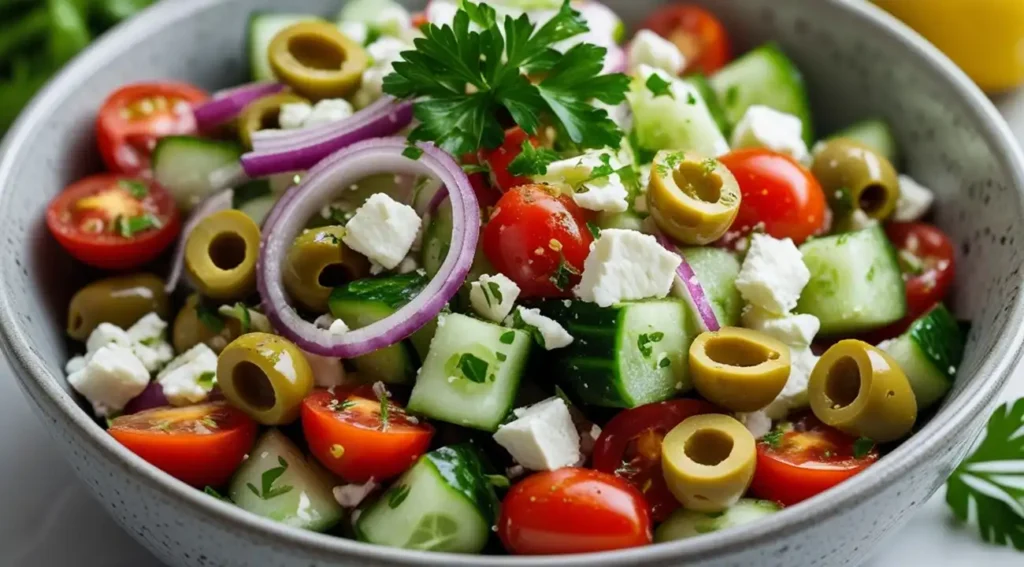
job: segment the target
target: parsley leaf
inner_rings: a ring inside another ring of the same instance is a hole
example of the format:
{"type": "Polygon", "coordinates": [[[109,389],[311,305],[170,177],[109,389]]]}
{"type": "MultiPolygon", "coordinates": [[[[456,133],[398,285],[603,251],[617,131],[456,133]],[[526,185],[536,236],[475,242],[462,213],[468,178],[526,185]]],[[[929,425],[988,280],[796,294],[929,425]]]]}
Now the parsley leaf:
{"type": "Polygon", "coordinates": [[[407,158],[413,160],[417,160],[421,157],[423,153],[422,149],[418,147],[413,145],[409,145],[403,150],[402,155],[407,158]]]}
{"type": "Polygon", "coordinates": [[[549,280],[560,290],[564,291],[568,288],[573,277],[580,275],[580,271],[567,261],[560,251],[559,263],[554,273],[550,276],[549,280]]]}
{"type": "Polygon", "coordinates": [[[863,458],[868,455],[875,446],[875,441],[865,437],[859,437],[854,443],[852,449],[852,454],[854,458],[859,459],[863,458]]]}
{"type": "Polygon", "coordinates": [[[499,304],[501,304],[503,300],[503,295],[500,290],[500,286],[495,282],[487,282],[485,285],[484,295],[489,307],[492,302],[492,298],[499,304]]]}
{"type": "Polygon", "coordinates": [[[121,216],[117,217],[116,228],[118,233],[125,238],[131,238],[136,234],[154,228],[159,228],[163,225],[156,217],[150,214],[129,217],[121,216]]]}
{"type": "Polygon", "coordinates": [[[211,391],[216,383],[216,372],[209,371],[201,374],[196,380],[196,384],[208,392],[211,391]]]}
{"type": "Polygon", "coordinates": [[[506,331],[499,337],[499,341],[503,344],[512,344],[515,339],[515,333],[512,331],[506,331]]]}
{"type": "Polygon", "coordinates": [[[773,449],[779,449],[785,432],[780,428],[775,428],[761,438],[762,443],[763,442],[773,449]]]}
{"type": "Polygon", "coordinates": [[[494,488],[501,489],[506,489],[510,487],[510,480],[505,475],[495,474],[484,474],[485,478],[494,488]]]}
{"type": "Polygon", "coordinates": [[[136,180],[122,179],[118,181],[118,185],[129,193],[133,197],[140,200],[146,198],[149,193],[148,187],[143,183],[136,180]]]}
{"type": "Polygon", "coordinates": [[[470,353],[462,353],[457,364],[460,371],[466,379],[476,383],[483,383],[487,381],[487,377],[489,365],[486,361],[470,353]]]}
{"type": "Polygon", "coordinates": [[[541,175],[547,173],[548,166],[553,162],[559,159],[558,154],[552,150],[542,147],[536,148],[531,144],[529,140],[523,142],[519,155],[514,158],[508,167],[508,172],[512,175],[526,177],[541,175]]]}
{"type": "Polygon", "coordinates": [[[261,489],[257,489],[252,483],[246,483],[249,490],[262,500],[269,500],[287,493],[291,491],[293,487],[289,485],[283,485],[275,487],[274,484],[288,469],[288,462],[279,456],[278,461],[280,466],[269,469],[263,472],[261,476],[261,489]]]}
{"type": "Polygon", "coordinates": [[[590,221],[586,221],[586,226],[591,234],[595,239],[599,238],[601,234],[601,230],[599,226],[594,223],[590,221]]]}
{"type": "Polygon", "coordinates": [[[653,352],[653,344],[661,341],[664,337],[664,332],[655,332],[650,334],[644,333],[640,334],[637,341],[637,345],[639,350],[644,357],[647,358],[651,356],[653,352]]]}
{"type": "Polygon", "coordinates": [[[387,496],[387,502],[390,509],[394,509],[401,505],[409,495],[410,491],[409,485],[403,484],[394,487],[390,490],[387,496]]]}
{"type": "Polygon", "coordinates": [[[652,73],[645,84],[647,88],[656,98],[662,96],[668,96],[674,99],[675,97],[674,93],[671,88],[671,83],[663,78],[657,73],[652,73]]]}
{"type": "Polygon", "coordinates": [[[513,312],[512,317],[512,327],[521,330],[527,331],[537,344],[546,348],[546,342],[544,336],[536,326],[526,323],[521,316],[521,308],[513,312]]]}
{"type": "Polygon", "coordinates": [[[224,322],[217,312],[200,301],[195,307],[198,320],[212,332],[217,335],[224,330],[225,326],[224,322]]]}

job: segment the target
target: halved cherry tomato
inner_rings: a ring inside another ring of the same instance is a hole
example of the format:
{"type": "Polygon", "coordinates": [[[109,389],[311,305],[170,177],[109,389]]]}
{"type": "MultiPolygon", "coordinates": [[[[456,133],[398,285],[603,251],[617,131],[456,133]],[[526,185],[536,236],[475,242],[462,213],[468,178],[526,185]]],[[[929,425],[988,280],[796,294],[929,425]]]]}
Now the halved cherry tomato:
{"type": "Polygon", "coordinates": [[[150,164],[150,156],[158,140],[163,137],[173,135],[188,135],[196,133],[197,127],[191,106],[209,99],[206,93],[188,84],[166,82],[162,83],[144,83],[129,85],[114,92],[101,107],[97,121],[97,139],[99,148],[105,163],[110,171],[134,175],[148,171],[150,164]]]}
{"type": "Polygon", "coordinates": [[[497,270],[511,279],[521,288],[523,297],[568,297],[579,280],[593,237],[587,226],[588,216],[568,195],[554,196],[545,185],[526,185],[517,187],[503,195],[496,205],[483,233],[483,246],[485,254],[497,270]]]}
{"type": "Polygon", "coordinates": [[[618,413],[603,429],[595,444],[593,456],[593,467],[598,470],[616,475],[627,480],[640,489],[650,507],[652,519],[656,522],[664,521],[679,504],[666,485],[662,471],[661,447],[664,436],[683,420],[695,415],[722,412],[716,406],[703,400],[689,399],[680,399],[645,405],[618,413]]]}
{"type": "Polygon", "coordinates": [[[528,135],[520,127],[514,127],[506,130],[504,142],[495,150],[480,150],[480,158],[487,163],[491,171],[491,183],[503,193],[508,191],[515,187],[532,183],[530,178],[514,176],[508,172],[508,168],[512,161],[522,153],[522,144],[528,140],[535,148],[541,145],[537,138],[528,135]]]}
{"type": "Polygon", "coordinates": [[[753,148],[734,151],[718,158],[735,177],[740,186],[742,200],[738,214],[729,232],[733,239],[746,234],[762,225],[766,233],[776,238],[791,238],[798,246],[809,237],[825,231],[827,208],[823,190],[810,171],[789,156],[769,150],[753,148]]]}
{"type": "Polygon", "coordinates": [[[642,27],[651,30],[674,43],[686,57],[688,73],[698,71],[706,75],[712,74],[727,64],[731,58],[731,47],[729,38],[724,26],[714,15],[699,6],[684,4],[675,4],[658,9],[648,18],[642,27]]]}
{"type": "Polygon", "coordinates": [[[243,412],[230,406],[225,402],[214,402],[178,408],[162,407],[116,418],[110,424],[109,433],[124,446],[151,464],[183,482],[196,487],[224,486],[253,446],[258,427],[256,423],[243,412]]]}
{"type": "Polygon", "coordinates": [[[929,224],[917,222],[895,223],[886,224],[886,233],[898,251],[906,287],[908,307],[908,317],[917,318],[946,297],[954,278],[954,249],[948,237],[939,229],[929,224]]]}
{"type": "Polygon", "coordinates": [[[46,220],[51,233],[72,256],[89,265],[107,269],[127,269],[140,266],[156,258],[176,239],[181,227],[180,215],[173,199],[167,191],[147,180],[114,174],[98,174],[74,183],[53,199],[47,209],[46,220]]]}
{"type": "Polygon", "coordinates": [[[808,412],[795,420],[790,427],[784,424],[781,435],[774,432],[762,439],[757,446],[758,455],[756,471],[751,486],[751,492],[759,498],[775,501],[789,506],[810,498],[844,481],[865,469],[879,458],[878,449],[872,444],[868,447],[859,446],[870,441],[861,441],[823,424],[808,412]],[[855,454],[858,449],[864,454],[855,454]]]}
{"type": "Polygon", "coordinates": [[[564,468],[535,474],[514,485],[504,499],[498,524],[498,534],[504,546],[510,553],[531,555],[580,553],[620,549],[645,545],[652,543],[651,522],[643,496],[631,484],[613,475],[593,470],[577,468],[564,468]]]}
{"type": "MultiPolygon", "coordinates": [[[[502,194],[490,185],[491,181],[488,174],[484,172],[475,172],[467,175],[480,206],[484,210],[495,205],[502,194]]],[[[466,165],[473,166],[480,165],[480,159],[475,153],[467,153],[462,156],[462,163],[466,165]]]]}
{"type": "Polygon", "coordinates": [[[382,404],[369,386],[334,394],[326,390],[316,390],[303,401],[301,415],[303,429],[310,451],[326,468],[350,482],[365,482],[372,478],[379,481],[397,476],[406,470],[428,449],[435,429],[426,422],[417,421],[407,415],[401,407],[388,400],[386,421],[382,414],[382,404]]]}

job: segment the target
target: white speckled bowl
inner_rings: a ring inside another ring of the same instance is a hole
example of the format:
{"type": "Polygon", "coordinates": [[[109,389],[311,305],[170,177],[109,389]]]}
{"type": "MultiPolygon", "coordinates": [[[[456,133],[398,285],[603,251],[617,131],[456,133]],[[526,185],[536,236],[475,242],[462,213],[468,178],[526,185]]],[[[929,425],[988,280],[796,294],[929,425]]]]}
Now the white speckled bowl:
{"type": "MultiPolygon", "coordinates": [[[[289,528],[252,515],[192,490],[152,467],[114,442],[69,395],[62,370],[69,348],[62,331],[67,299],[87,276],[48,235],[42,216],[49,199],[68,183],[99,168],[92,132],[96,109],[111,89],[126,82],[147,79],[184,79],[214,90],[242,81],[245,68],[244,23],[250,10],[274,8],[332,13],[338,0],[295,0],[286,4],[269,0],[177,0],[164,2],[102,40],[75,61],[38,97],[0,147],[0,319],[3,346],[25,390],[78,474],[119,523],[165,562],[178,566],[462,565],[604,565],[623,564],[727,566],[856,565],[941,484],[979,431],[994,397],[1019,358],[1024,337],[1019,244],[1024,245],[1024,159],[991,103],[951,63],[914,33],[865,2],[837,0],[702,0],[720,15],[741,48],[775,38],[796,61],[808,80],[819,132],[827,132],[861,117],[883,115],[894,127],[911,174],[938,192],[938,223],[953,237],[958,253],[956,312],[974,323],[957,385],[936,416],[909,440],[864,473],[837,488],[758,523],[681,542],[599,555],[550,558],[455,556],[395,550],[289,528]]],[[[629,19],[638,20],[662,2],[654,0],[609,1],[629,19]]]]}

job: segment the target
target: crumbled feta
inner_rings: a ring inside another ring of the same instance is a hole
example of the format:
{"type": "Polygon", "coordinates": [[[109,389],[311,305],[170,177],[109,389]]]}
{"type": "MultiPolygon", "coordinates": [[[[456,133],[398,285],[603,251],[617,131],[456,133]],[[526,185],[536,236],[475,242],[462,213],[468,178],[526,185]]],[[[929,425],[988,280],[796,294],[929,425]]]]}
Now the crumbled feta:
{"type": "Polygon", "coordinates": [[[336,319],[332,314],[327,313],[317,317],[314,321],[314,325],[318,328],[323,329],[329,329],[336,319]]]}
{"type": "Polygon", "coordinates": [[[83,369],[86,365],[88,361],[85,356],[75,356],[69,360],[66,364],[65,369],[65,373],[70,375],[83,369]]]}
{"type": "Polygon", "coordinates": [[[755,439],[759,439],[771,431],[772,427],[772,419],[763,411],[759,411],[746,413],[737,413],[735,417],[739,421],[751,432],[755,439]]]}
{"type": "Polygon", "coordinates": [[[687,61],[685,56],[674,43],[649,30],[644,29],[637,32],[627,48],[627,54],[628,66],[630,73],[635,73],[641,64],[662,70],[674,75],[678,75],[682,73],[686,66],[687,61]]]}
{"type": "Polygon", "coordinates": [[[170,362],[157,376],[157,380],[163,388],[164,394],[172,405],[181,406],[199,403],[206,399],[216,380],[217,356],[206,344],[199,343],[170,362]]]}
{"type": "Polygon", "coordinates": [[[359,21],[343,21],[338,23],[338,27],[342,34],[354,42],[364,46],[369,35],[369,27],[365,22],[359,21]]]}
{"type": "Polygon", "coordinates": [[[278,124],[282,130],[293,130],[302,129],[305,125],[306,120],[309,118],[313,111],[312,105],[302,102],[296,103],[289,103],[281,105],[278,118],[278,124]]]}
{"type": "Polygon", "coordinates": [[[809,402],[807,388],[810,375],[819,358],[813,354],[809,348],[790,348],[791,367],[790,374],[787,382],[782,391],[763,411],[769,417],[777,420],[785,418],[790,411],[807,406],[809,402]]]}
{"type": "Polygon", "coordinates": [[[332,492],[335,499],[341,507],[349,509],[358,507],[366,497],[376,490],[380,485],[372,478],[365,483],[359,484],[350,484],[333,487],[332,492]]]}
{"type": "Polygon", "coordinates": [[[653,236],[630,230],[618,229],[606,229],[601,232],[585,261],[581,282],[574,290],[577,297],[604,307],[623,301],[665,297],[671,289],[677,268],[681,262],[681,258],[663,248],[653,236]]]}
{"type": "Polygon", "coordinates": [[[130,348],[134,342],[124,330],[117,326],[106,322],[98,325],[89,336],[86,342],[86,346],[87,352],[92,353],[97,351],[101,348],[110,344],[116,344],[125,347],[130,348]]]}
{"type": "Polygon", "coordinates": [[[802,135],[803,129],[801,118],[761,105],[752,105],[747,110],[733,131],[731,144],[734,149],[747,148],[765,148],[788,155],[801,163],[809,164],[811,157],[802,135]]]}
{"type": "Polygon", "coordinates": [[[344,334],[350,330],[346,323],[340,318],[332,321],[328,329],[331,334],[338,335],[344,334]]]}
{"type": "Polygon", "coordinates": [[[394,269],[406,257],[416,237],[422,221],[413,208],[397,202],[385,193],[376,193],[369,198],[356,212],[346,226],[346,231],[341,240],[355,251],[367,256],[370,260],[387,269],[394,269]]]}
{"type": "Polygon", "coordinates": [[[345,99],[325,99],[318,102],[312,107],[312,111],[305,120],[303,124],[306,128],[339,121],[350,117],[354,114],[354,110],[351,104],[345,99]]]}
{"type": "Polygon", "coordinates": [[[565,347],[571,344],[574,339],[558,322],[541,314],[539,310],[535,308],[529,309],[523,307],[519,307],[516,313],[524,324],[537,330],[543,340],[542,346],[547,350],[552,350],[565,347]]]}
{"type": "Polygon", "coordinates": [[[128,347],[113,342],[96,349],[82,367],[68,376],[68,383],[92,404],[96,416],[105,417],[122,410],[129,401],[142,393],[150,381],[150,373],[143,364],[128,347]]]}
{"type": "Polygon", "coordinates": [[[403,259],[399,265],[396,270],[400,274],[407,274],[416,271],[419,267],[418,263],[414,257],[411,255],[403,259]]]}
{"type": "Polygon", "coordinates": [[[166,330],[168,325],[157,313],[152,312],[139,319],[137,322],[127,329],[126,334],[131,341],[141,343],[149,343],[164,339],[166,330]]]}
{"type": "Polygon", "coordinates": [[[928,212],[934,200],[933,192],[916,182],[912,177],[900,174],[899,179],[899,187],[900,193],[893,216],[893,220],[901,222],[909,222],[919,220],[928,212]]]}
{"type": "Polygon", "coordinates": [[[401,52],[409,49],[409,45],[405,42],[390,36],[383,36],[365,48],[372,61],[372,65],[364,71],[360,88],[353,96],[353,101],[357,107],[362,108],[377,100],[383,93],[383,78],[393,71],[393,63],[402,59],[401,52]]]}
{"type": "Polygon", "coordinates": [[[315,385],[322,388],[327,388],[344,385],[347,377],[345,369],[341,359],[336,357],[326,357],[303,351],[303,353],[312,371],[315,385]]]}
{"type": "Polygon", "coordinates": [[[848,220],[848,229],[854,231],[874,227],[879,222],[875,219],[870,217],[862,210],[858,208],[852,212],[848,220]]]}
{"type": "Polygon", "coordinates": [[[519,286],[503,274],[492,275],[481,275],[478,281],[471,283],[470,296],[470,303],[476,313],[485,319],[495,322],[501,322],[509,315],[520,292],[519,286]]]}
{"type": "Polygon", "coordinates": [[[735,284],[742,296],[746,301],[771,313],[784,314],[796,307],[801,292],[810,280],[810,272],[804,263],[802,254],[790,238],[779,240],[767,235],[756,233],[752,235],[750,246],[735,284]]]}
{"type": "Polygon", "coordinates": [[[546,174],[536,177],[535,181],[547,183],[566,193],[571,193],[574,200],[580,207],[595,211],[622,212],[628,209],[627,199],[629,194],[620,175],[614,173],[591,179],[596,168],[607,168],[617,172],[623,165],[611,151],[592,151],[579,156],[555,162],[549,165],[546,174]]]}
{"type": "Polygon", "coordinates": [[[132,342],[132,349],[138,358],[150,372],[155,372],[170,361],[174,356],[174,349],[166,339],[167,324],[156,312],[147,314],[125,332],[132,342]]]}
{"type": "Polygon", "coordinates": [[[816,316],[808,314],[795,314],[777,315],[755,306],[749,305],[743,309],[742,318],[743,326],[766,334],[790,346],[805,347],[809,346],[820,328],[820,321],[816,316]]]}
{"type": "Polygon", "coordinates": [[[530,470],[553,470],[574,464],[580,460],[580,439],[565,402],[561,398],[553,397],[532,406],[515,410],[516,420],[500,427],[494,435],[495,441],[509,452],[517,463],[530,470]]]}

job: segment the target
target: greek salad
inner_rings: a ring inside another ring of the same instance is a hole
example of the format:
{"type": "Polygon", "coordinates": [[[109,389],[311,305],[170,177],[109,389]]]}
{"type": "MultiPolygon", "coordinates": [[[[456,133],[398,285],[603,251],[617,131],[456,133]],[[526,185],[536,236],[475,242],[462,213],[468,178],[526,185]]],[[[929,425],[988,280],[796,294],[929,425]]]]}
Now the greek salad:
{"type": "Polygon", "coordinates": [[[593,0],[433,0],[418,14],[386,0],[351,0],[336,18],[290,13],[254,13],[248,19],[248,60],[253,82],[210,95],[198,87],[174,82],[135,84],[116,89],[99,110],[95,133],[107,170],[72,184],[52,201],[45,218],[54,238],[80,262],[112,273],[83,287],[70,301],[66,330],[80,353],[67,362],[67,380],[117,441],[149,463],[210,496],[286,525],[399,548],[462,553],[561,554],[618,549],[692,537],[768,517],[859,474],[912,432],[953,385],[967,330],[944,305],[954,277],[954,251],[946,234],[926,221],[934,193],[899,171],[899,147],[885,120],[869,119],[819,139],[799,69],[774,42],[738,54],[716,16],[686,2],[661,6],[632,34],[609,7],[593,0]]]}

